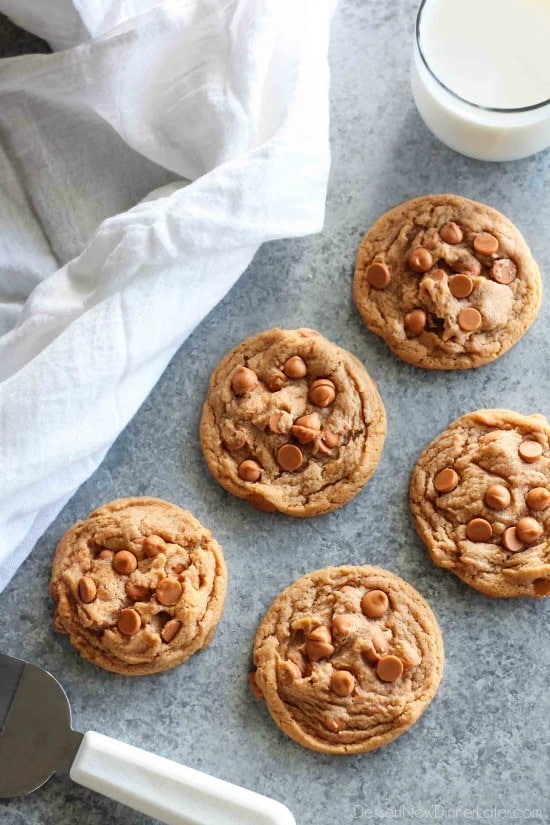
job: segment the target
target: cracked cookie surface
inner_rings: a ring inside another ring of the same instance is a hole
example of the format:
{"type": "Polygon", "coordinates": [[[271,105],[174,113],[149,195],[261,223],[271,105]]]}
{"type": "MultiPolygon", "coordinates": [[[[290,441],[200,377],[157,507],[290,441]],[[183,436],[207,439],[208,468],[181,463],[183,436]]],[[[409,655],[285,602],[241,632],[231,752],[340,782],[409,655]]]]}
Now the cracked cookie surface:
{"type": "Polygon", "coordinates": [[[541,597],[550,594],[550,426],[542,415],[523,415],[507,410],[496,409],[472,412],[456,420],[427,447],[417,462],[411,479],[410,494],[411,507],[417,529],[436,565],[450,569],[466,583],[489,596],[500,597],[526,596],[541,597]]]}
{"type": "Polygon", "coordinates": [[[444,656],[441,632],[431,608],[413,587],[392,573],[373,566],[326,567],[298,579],[274,601],[257,631],[253,653],[256,670],[250,677],[256,698],[264,698],[272,718],[285,733],[300,744],[317,751],[335,754],[351,754],[372,750],[390,742],[413,725],[434,697],[442,676],[444,656]]]}
{"type": "Polygon", "coordinates": [[[60,540],[53,562],[50,591],[56,603],[54,622],[56,629],[68,634],[71,642],[84,658],[105,669],[125,675],[141,675],[162,671],[180,664],[192,654],[208,645],[223,611],[227,575],[222,549],[212,536],[190,513],[173,504],[154,498],[127,498],[111,502],[95,510],[84,520],[73,525],[60,540]]]}
{"type": "Polygon", "coordinates": [[[360,360],[311,329],[285,330],[274,329],[245,340],[227,354],[213,373],[201,421],[201,444],[209,469],[218,482],[233,495],[247,500],[256,508],[301,517],[316,516],[344,505],[359,492],[373,474],[381,454],[386,432],[385,410],[375,385],[360,360]]]}
{"type": "Polygon", "coordinates": [[[367,233],[358,251],[354,281],[354,300],[368,328],[386,341],[394,353],[411,364],[430,369],[465,369],[489,363],[510,349],[524,334],[535,320],[541,303],[542,285],[539,269],[521,233],[506,217],[488,206],[454,195],[427,195],[402,204],[379,218],[367,233]]]}

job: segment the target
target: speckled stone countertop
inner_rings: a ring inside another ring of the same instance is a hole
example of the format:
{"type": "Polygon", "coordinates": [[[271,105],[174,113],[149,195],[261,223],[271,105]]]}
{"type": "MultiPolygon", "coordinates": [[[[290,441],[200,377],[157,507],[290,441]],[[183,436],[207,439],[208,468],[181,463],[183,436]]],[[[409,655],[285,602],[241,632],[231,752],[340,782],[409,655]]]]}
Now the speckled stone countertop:
{"type": "MultiPolygon", "coordinates": [[[[550,601],[492,600],[474,592],[449,573],[434,567],[414,530],[407,504],[407,487],[414,461],[423,447],[455,417],[474,408],[501,406],[524,412],[550,412],[548,357],[550,302],[545,298],[539,319],[523,341],[496,363],[472,372],[428,373],[399,362],[362,324],[352,302],[351,283],[355,253],[364,231],[381,212],[415,195],[450,191],[486,202],[505,212],[524,232],[544,273],[550,271],[550,201],[547,195],[550,153],[517,163],[494,165],[468,160],[446,149],[427,132],[414,107],[407,82],[416,0],[341,0],[332,31],[332,165],[325,230],[320,236],[265,245],[234,289],[185,343],[154,390],[93,477],[75,495],[0,598],[1,648],[48,668],[63,682],[72,703],[75,728],[97,730],[285,801],[301,825],[330,825],[393,818],[399,822],[447,821],[515,821],[538,809],[541,822],[549,822],[550,658],[550,601]],[[306,572],[331,563],[376,563],[405,577],[430,601],[440,621],[446,645],[446,667],[439,694],[416,726],[388,747],[367,755],[343,758],[314,754],[289,741],[272,723],[263,705],[252,698],[247,683],[251,647],[258,622],[279,590],[306,572]],[[226,350],[246,336],[277,324],[283,327],[311,326],[358,355],[377,381],[388,413],[389,433],[381,463],[370,484],[351,504],[332,514],[304,522],[258,512],[225,493],[208,474],[198,443],[199,415],[209,375],[226,350]],[[47,589],[51,558],[62,531],[102,502],[126,495],[156,495],[187,507],[212,530],[224,547],[230,575],[227,607],[211,647],[174,671],[133,680],[110,675],[81,660],[66,640],[51,629],[52,605],[47,589]]],[[[9,825],[146,825],[150,820],[58,777],[28,798],[0,805],[0,822],[9,825]]]]}

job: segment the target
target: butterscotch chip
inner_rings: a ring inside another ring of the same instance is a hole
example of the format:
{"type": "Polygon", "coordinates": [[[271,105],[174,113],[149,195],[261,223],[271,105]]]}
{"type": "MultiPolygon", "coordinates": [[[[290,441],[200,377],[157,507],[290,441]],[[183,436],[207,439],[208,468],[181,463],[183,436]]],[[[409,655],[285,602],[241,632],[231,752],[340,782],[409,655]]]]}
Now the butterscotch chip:
{"type": "Polygon", "coordinates": [[[341,728],[341,722],[332,715],[328,715],[322,718],[322,723],[327,730],[334,733],[338,732],[341,728]]]}
{"type": "Polygon", "coordinates": [[[256,461],[248,459],[240,463],[238,467],[238,474],[241,479],[250,482],[255,482],[259,480],[261,476],[262,468],[256,461]]]}
{"type": "Polygon", "coordinates": [[[303,463],[303,452],[295,445],[289,444],[285,444],[277,451],[277,460],[281,468],[286,471],[292,472],[300,468],[303,463]]]}
{"type": "Polygon", "coordinates": [[[520,444],[518,450],[520,456],[526,463],[533,463],[541,457],[543,452],[543,446],[538,442],[533,440],[527,439],[520,444]]]}
{"type": "Polygon", "coordinates": [[[351,695],[355,687],[355,679],[353,675],[347,671],[343,670],[337,670],[332,673],[330,682],[330,686],[333,692],[342,697],[347,697],[351,695]]]}
{"type": "Polygon", "coordinates": [[[376,664],[381,657],[379,653],[371,642],[364,647],[361,652],[363,657],[368,663],[372,664],[376,664]]]}
{"type": "Polygon", "coordinates": [[[433,258],[431,254],[428,250],[421,248],[417,248],[412,250],[408,257],[409,266],[417,273],[424,273],[429,271],[433,265],[433,258]]]}
{"type": "Polygon", "coordinates": [[[315,641],[310,639],[306,642],[305,649],[307,657],[313,662],[330,657],[334,652],[335,649],[333,645],[327,642],[315,641]]]}
{"type": "Polygon", "coordinates": [[[469,296],[472,292],[474,288],[474,284],[472,279],[468,274],[460,273],[450,277],[448,282],[450,291],[453,296],[458,299],[462,299],[469,296]]]}
{"type": "Polygon", "coordinates": [[[122,575],[128,575],[134,571],[137,567],[137,560],[135,554],[129,551],[122,550],[118,552],[113,556],[112,563],[113,570],[122,575]]]}
{"type": "Polygon", "coordinates": [[[478,330],[482,324],[482,317],[478,310],[472,307],[467,307],[459,312],[457,318],[459,327],[464,331],[471,332],[478,330]]]}
{"type": "Polygon", "coordinates": [[[400,658],[404,669],[415,667],[420,664],[421,658],[417,650],[412,647],[408,642],[404,641],[399,648],[399,658],[400,658]]]}
{"type": "Polygon", "coordinates": [[[254,371],[242,365],[236,368],[232,374],[231,385],[234,393],[238,396],[244,395],[251,392],[258,385],[258,377],[254,371]]]}
{"type": "Polygon", "coordinates": [[[312,383],[309,394],[309,400],[318,407],[324,408],[330,406],[333,402],[336,396],[336,391],[334,383],[328,379],[320,379],[312,383]]]}
{"type": "Polygon", "coordinates": [[[526,502],[529,509],[537,512],[546,509],[550,506],[550,490],[540,487],[535,487],[529,491],[526,497],[526,502]]]}
{"type": "Polygon", "coordinates": [[[259,509],[306,518],[328,512],[344,504],[357,494],[373,473],[381,453],[386,430],[385,414],[378,391],[362,365],[355,357],[310,330],[283,330],[273,329],[242,342],[225,357],[213,373],[201,421],[201,444],[210,471],[224,488],[259,509]],[[259,380],[253,393],[236,398],[230,386],[235,369],[245,362],[259,380]],[[307,365],[307,374],[298,380],[286,379],[280,368],[297,356],[307,365]],[[235,452],[226,447],[226,437],[236,430],[246,431],[246,447],[235,452]],[[255,460],[261,468],[261,475],[252,483],[242,478],[241,463],[255,460]],[[271,390],[271,380],[279,372],[285,379],[277,390],[271,390]]]}
{"type": "Polygon", "coordinates": [[[91,577],[85,576],[78,581],[78,592],[81,601],[87,604],[92,602],[95,598],[97,593],[97,588],[94,581],[91,577]]]}
{"type": "Polygon", "coordinates": [[[229,437],[224,437],[224,444],[228,450],[232,451],[236,451],[241,449],[246,443],[246,435],[243,430],[236,431],[229,437]]]}
{"type": "Polygon", "coordinates": [[[398,657],[391,655],[380,658],[376,666],[376,673],[380,679],[386,682],[393,682],[400,678],[404,670],[402,661],[398,657]]]}
{"type": "Polygon", "coordinates": [[[141,585],[131,581],[126,582],[125,590],[126,594],[131,600],[136,601],[145,601],[149,599],[150,595],[150,591],[149,587],[145,585],[141,585]]]}
{"type": "Polygon", "coordinates": [[[466,535],[471,541],[478,542],[487,542],[492,536],[493,531],[492,526],[488,521],[482,518],[474,518],[468,522],[466,529],[466,535]]]}
{"type": "Polygon", "coordinates": [[[416,336],[420,335],[424,331],[426,324],[426,313],[421,309],[415,309],[407,314],[404,319],[405,327],[410,334],[416,336]]]}
{"type": "Polygon", "coordinates": [[[455,489],[458,484],[459,477],[455,470],[451,468],[445,468],[437,473],[434,479],[434,486],[437,491],[441,493],[448,493],[455,489]]]}
{"type": "Polygon", "coordinates": [[[282,417],[282,413],[276,412],[271,415],[269,419],[268,425],[271,431],[274,433],[280,434],[282,432],[280,428],[281,424],[282,417]]]}
{"type": "Polygon", "coordinates": [[[520,539],[517,532],[517,529],[514,525],[505,530],[502,536],[502,546],[508,551],[516,553],[522,551],[525,545],[520,539]]]}
{"type": "Polygon", "coordinates": [[[210,533],[188,512],[172,504],[153,498],[133,498],[114,501],[96,510],[65,533],[58,545],[52,567],[50,590],[56,604],[54,624],[57,629],[68,634],[71,642],[84,658],[105,669],[125,675],[138,675],[159,672],[180,664],[193,653],[205,647],[212,637],[222,612],[226,589],[226,569],[221,549],[210,533]],[[96,549],[108,543],[134,559],[136,570],[129,574],[120,574],[108,560],[95,555],[96,549]],[[80,581],[90,577],[97,589],[97,596],[83,608],[80,581]],[[185,595],[175,603],[162,595],[177,592],[185,595]],[[163,551],[151,555],[147,554],[148,542],[156,548],[162,543],[163,551]],[[181,567],[182,583],[173,578],[181,567]]]}
{"type": "Polygon", "coordinates": [[[517,275],[517,266],[511,259],[500,259],[495,261],[494,261],[491,272],[493,279],[498,283],[507,285],[513,282],[517,275]]]}
{"type": "Polygon", "coordinates": [[[285,671],[288,677],[288,681],[295,681],[298,679],[302,678],[303,674],[299,668],[295,663],[291,661],[287,661],[285,664],[285,671]]]}
{"type": "Polygon", "coordinates": [[[391,279],[391,274],[389,268],[383,264],[376,262],[369,266],[366,272],[366,277],[369,284],[376,289],[384,289],[389,283],[391,279]]]}
{"type": "Polygon", "coordinates": [[[440,229],[440,235],[443,241],[446,243],[454,245],[461,243],[463,241],[464,235],[460,227],[454,222],[449,222],[440,229]]]}
{"type": "Polygon", "coordinates": [[[550,518],[544,525],[533,515],[539,511],[531,509],[530,503],[538,501],[539,493],[531,497],[533,490],[543,489],[543,499],[550,484],[550,426],[542,415],[523,415],[507,410],[497,409],[472,412],[451,423],[448,428],[431,442],[420,457],[412,475],[410,491],[411,507],[417,529],[436,565],[450,570],[475,589],[493,597],[537,596],[534,585],[535,579],[550,578],[550,518]],[[430,481],[432,473],[441,464],[460,467],[461,484],[442,499],[430,481]],[[539,454],[535,465],[521,456],[527,443],[526,455],[539,454]]]}
{"type": "Polygon", "coordinates": [[[141,616],[137,611],[131,608],[126,608],[121,611],[117,620],[117,626],[120,632],[121,633],[126,636],[134,636],[139,630],[141,626],[141,616]]]}
{"type": "Polygon", "coordinates": [[[316,571],[296,581],[274,601],[260,625],[254,644],[255,683],[265,699],[267,708],[277,725],[295,741],[313,750],[336,754],[358,753],[375,749],[391,741],[413,725],[435,695],[442,674],[443,650],[441,635],[435,617],[424,599],[408,584],[393,574],[375,567],[344,566],[316,571]],[[363,614],[360,605],[362,597],[368,592],[382,592],[389,596],[390,609],[376,621],[363,614]],[[312,623],[317,623],[305,642],[306,664],[298,679],[289,668],[289,661],[303,661],[304,637],[312,623]],[[353,621],[353,634],[343,635],[336,631],[338,621],[349,616],[353,621]],[[412,664],[405,669],[400,653],[412,664]],[[383,655],[376,652],[373,642],[374,638],[383,655]],[[371,651],[376,658],[369,660],[366,651],[371,651]],[[341,614],[343,599],[347,613],[341,614]]]}
{"type": "Polygon", "coordinates": [[[142,545],[143,550],[146,556],[150,558],[153,558],[162,552],[162,553],[166,552],[166,543],[162,537],[155,535],[149,535],[144,538],[142,545]]]}
{"type": "Polygon", "coordinates": [[[100,560],[107,560],[111,561],[114,555],[113,551],[107,549],[103,549],[98,553],[99,554],[95,557],[100,560]]]}
{"type": "Polygon", "coordinates": [[[331,634],[328,628],[324,626],[319,626],[310,632],[309,639],[313,641],[320,642],[331,643],[332,639],[331,634]]]}
{"type": "Polygon", "coordinates": [[[183,623],[176,619],[171,619],[164,625],[161,632],[161,636],[164,642],[169,643],[174,639],[179,632],[183,625],[183,623]]]}
{"type": "Polygon", "coordinates": [[[164,605],[173,605],[177,603],[181,597],[183,590],[182,584],[176,579],[164,578],[158,583],[156,590],[156,597],[159,602],[164,605]]]}
{"type": "Polygon", "coordinates": [[[368,328],[386,341],[394,353],[409,363],[429,369],[467,369],[491,362],[512,347],[531,326],[540,308],[542,289],[540,272],[522,235],[508,219],[491,207],[454,195],[427,195],[402,204],[379,218],[365,236],[357,255],[354,282],[354,300],[368,328]],[[373,289],[368,276],[369,268],[382,259],[391,272],[391,280],[381,289],[373,289]],[[425,324],[412,323],[411,312],[425,312],[425,324]]]}
{"type": "Polygon", "coordinates": [[[125,591],[128,598],[134,601],[146,601],[151,597],[150,588],[146,585],[138,584],[128,580],[125,587],[125,591]]]}
{"type": "Polygon", "coordinates": [[[542,597],[550,595],[550,578],[546,579],[540,578],[533,581],[534,590],[537,597],[542,597]]]}
{"type": "Polygon", "coordinates": [[[354,623],[353,616],[346,614],[339,614],[334,617],[332,623],[332,630],[334,634],[346,636],[352,632],[354,623]]]}
{"type": "Polygon", "coordinates": [[[479,254],[485,256],[489,256],[497,252],[499,245],[498,239],[494,235],[484,232],[479,234],[474,238],[473,243],[474,250],[479,254]]]}
{"type": "Polygon", "coordinates": [[[389,644],[388,638],[386,634],[382,631],[380,627],[377,627],[372,630],[371,639],[372,645],[377,654],[382,654],[386,652],[388,648],[389,644]]]}
{"type": "Polygon", "coordinates": [[[267,375],[265,380],[265,384],[268,389],[273,393],[280,391],[287,383],[285,375],[281,372],[275,375],[267,375]]]}
{"type": "Polygon", "coordinates": [[[328,446],[323,437],[316,440],[312,453],[317,456],[331,456],[332,448],[328,446]]]}
{"type": "Polygon", "coordinates": [[[387,652],[389,645],[388,633],[381,630],[381,628],[376,626],[372,629],[370,638],[367,643],[363,646],[361,651],[364,658],[372,664],[376,664],[383,654],[387,652]]]}
{"type": "Polygon", "coordinates": [[[319,416],[316,412],[311,414],[298,417],[291,429],[292,433],[301,444],[306,444],[312,442],[320,435],[321,429],[321,421],[319,416]]]}
{"type": "Polygon", "coordinates": [[[322,439],[330,450],[340,445],[341,441],[341,437],[336,433],[334,433],[329,430],[324,428],[322,432],[322,439]]]}
{"type": "Polygon", "coordinates": [[[496,510],[503,510],[510,504],[511,498],[509,490],[502,485],[491,485],[485,493],[484,500],[486,505],[490,508],[496,510]]]}
{"type": "Polygon", "coordinates": [[[378,618],[386,612],[389,606],[388,596],[381,590],[373,590],[366,593],[361,602],[361,607],[364,614],[372,618],[378,618]]]}
{"type": "Polygon", "coordinates": [[[289,377],[295,379],[305,377],[307,373],[307,366],[303,359],[299,356],[293,356],[285,362],[283,369],[284,373],[289,377]]]}
{"type": "Polygon", "coordinates": [[[523,517],[517,522],[516,529],[519,539],[527,544],[535,543],[543,535],[543,527],[537,520],[531,517],[523,517]]]}

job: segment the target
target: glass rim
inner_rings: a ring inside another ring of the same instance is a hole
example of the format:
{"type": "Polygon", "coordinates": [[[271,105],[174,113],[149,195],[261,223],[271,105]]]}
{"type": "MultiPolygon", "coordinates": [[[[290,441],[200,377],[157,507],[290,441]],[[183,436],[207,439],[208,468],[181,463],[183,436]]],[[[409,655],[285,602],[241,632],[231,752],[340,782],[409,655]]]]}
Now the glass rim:
{"type": "Polygon", "coordinates": [[[519,107],[506,108],[500,107],[492,107],[477,103],[462,96],[456,92],[440,79],[430,65],[422,47],[421,32],[421,24],[422,16],[425,6],[431,0],[422,0],[417,13],[415,30],[416,36],[416,44],[422,61],[426,69],[436,82],[442,88],[458,100],[481,111],[505,114],[532,112],[543,108],[550,105],[550,98],[535,104],[519,107]]]}

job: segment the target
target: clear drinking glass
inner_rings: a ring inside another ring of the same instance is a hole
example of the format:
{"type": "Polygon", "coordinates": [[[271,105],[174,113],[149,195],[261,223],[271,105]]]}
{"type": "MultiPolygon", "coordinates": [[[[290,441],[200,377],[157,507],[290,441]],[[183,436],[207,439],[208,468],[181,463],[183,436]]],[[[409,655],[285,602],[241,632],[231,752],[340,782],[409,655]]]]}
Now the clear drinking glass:
{"type": "MultiPolygon", "coordinates": [[[[458,0],[422,0],[416,19],[416,33],[411,68],[411,81],[413,96],[418,110],[427,127],[443,142],[451,148],[469,157],[489,161],[505,161],[524,158],[550,146],[550,100],[545,100],[532,105],[516,108],[504,108],[483,106],[464,98],[454,90],[448,80],[446,84],[439,78],[430,63],[430,56],[425,47],[423,35],[424,13],[429,3],[442,5],[458,0]]],[[[460,49],[460,42],[455,45],[460,49]]]]}

